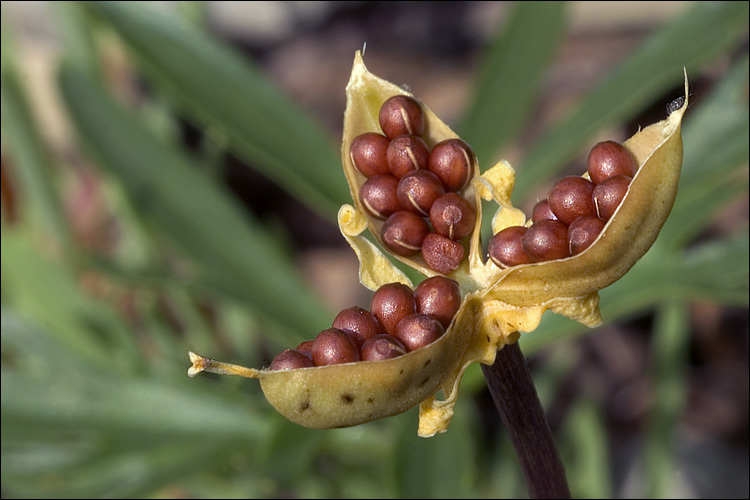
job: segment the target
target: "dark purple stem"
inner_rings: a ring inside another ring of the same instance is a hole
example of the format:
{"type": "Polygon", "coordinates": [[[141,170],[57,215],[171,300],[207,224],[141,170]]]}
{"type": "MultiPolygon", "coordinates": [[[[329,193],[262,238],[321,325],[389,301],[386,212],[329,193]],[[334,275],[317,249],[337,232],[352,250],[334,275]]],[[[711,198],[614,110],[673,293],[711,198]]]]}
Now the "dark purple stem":
{"type": "Polygon", "coordinates": [[[487,383],[504,425],[516,450],[527,483],[530,498],[571,498],[563,466],[527,365],[518,343],[506,346],[497,353],[496,362],[492,365],[481,365],[487,383]]]}

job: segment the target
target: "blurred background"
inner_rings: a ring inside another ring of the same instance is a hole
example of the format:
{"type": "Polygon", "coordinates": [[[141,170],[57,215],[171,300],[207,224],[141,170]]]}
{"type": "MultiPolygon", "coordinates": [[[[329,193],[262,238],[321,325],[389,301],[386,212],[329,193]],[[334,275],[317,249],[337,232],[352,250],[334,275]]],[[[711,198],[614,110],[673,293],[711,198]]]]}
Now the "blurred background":
{"type": "Polygon", "coordinates": [[[311,431],[287,422],[268,405],[256,382],[208,375],[187,379],[187,350],[247,366],[266,366],[276,353],[327,328],[338,310],[357,305],[368,308],[371,293],[358,283],[356,258],[335,226],[336,209],[351,200],[339,160],[346,86],[355,51],[366,46],[365,63],[373,74],[410,89],[474,148],[483,171],[504,157],[517,169],[514,203],[528,212],[560,176],[583,172],[588,151],[598,140],[625,140],[637,130],[666,117],[668,103],[683,95],[683,67],[690,81],[690,106],[683,125],[685,155],[678,201],[654,248],[622,280],[601,292],[604,326],[592,331],[548,312],[540,328],[521,339],[576,497],[748,498],[748,4],[743,2],[125,2],[2,2],[2,497],[212,497],[526,497],[524,480],[477,366],[468,369],[449,432],[427,440],[416,437],[417,411],[348,429],[311,431]]]}

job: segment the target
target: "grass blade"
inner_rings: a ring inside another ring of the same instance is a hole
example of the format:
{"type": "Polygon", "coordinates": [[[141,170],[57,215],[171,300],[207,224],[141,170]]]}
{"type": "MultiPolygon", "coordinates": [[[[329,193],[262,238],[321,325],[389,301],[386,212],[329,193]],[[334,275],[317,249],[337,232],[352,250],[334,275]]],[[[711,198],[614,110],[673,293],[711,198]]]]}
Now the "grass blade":
{"type": "Polygon", "coordinates": [[[303,337],[306,331],[320,331],[330,322],[329,315],[301,280],[294,268],[259,224],[253,222],[216,183],[191,163],[187,157],[155,140],[135,119],[118,106],[84,73],[70,66],[63,66],[59,76],[61,92],[80,137],[97,160],[120,180],[143,217],[151,222],[199,264],[199,279],[245,301],[255,307],[266,317],[303,337]]]}
{"type": "Polygon", "coordinates": [[[131,2],[96,2],[91,5],[118,33],[137,57],[143,71],[162,91],[164,96],[201,124],[213,127],[225,135],[231,148],[270,178],[314,209],[334,219],[340,205],[350,201],[350,194],[341,169],[340,158],[330,139],[312,119],[296,106],[247,61],[186,23],[143,4],[131,2]]]}
{"type": "Polygon", "coordinates": [[[485,169],[496,163],[495,155],[522,130],[531,116],[530,112],[537,97],[539,88],[564,32],[564,13],[566,6],[564,2],[516,2],[506,25],[488,49],[473,94],[473,100],[459,128],[460,135],[470,143],[485,169]]]}

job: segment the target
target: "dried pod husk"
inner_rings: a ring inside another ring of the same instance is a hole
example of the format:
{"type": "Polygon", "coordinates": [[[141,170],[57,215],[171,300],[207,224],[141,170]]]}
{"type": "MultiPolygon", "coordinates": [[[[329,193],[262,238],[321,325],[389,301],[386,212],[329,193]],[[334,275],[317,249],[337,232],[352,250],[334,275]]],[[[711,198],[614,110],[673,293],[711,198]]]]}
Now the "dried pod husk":
{"type": "MultiPolygon", "coordinates": [[[[510,201],[516,172],[503,160],[480,176],[476,160],[473,178],[461,194],[477,206],[477,224],[469,242],[469,260],[449,276],[459,282],[463,302],[445,334],[432,344],[393,359],[278,371],[253,369],[220,363],[191,353],[191,377],[203,370],[258,378],[268,401],[288,419],[309,428],[331,428],[351,426],[400,413],[420,404],[419,436],[428,437],[448,429],[463,373],[472,362],[493,364],[498,349],[517,340],[519,333],[535,330],[547,309],[593,327],[601,323],[598,291],[622,277],[651,246],[671,210],[676,193],[682,157],[680,124],[687,106],[687,76],[685,104],[663,121],[645,128],[624,143],[639,165],[624,200],[592,245],[578,255],[564,259],[500,269],[490,260],[483,262],[479,237],[482,216],[480,199],[493,200],[500,206],[492,221],[493,232],[515,225],[531,225],[523,212],[513,207],[510,201]],[[440,390],[445,396],[444,401],[434,398],[440,390]]],[[[372,291],[390,282],[413,284],[364,233],[368,228],[378,243],[383,222],[368,215],[356,197],[365,178],[354,167],[347,152],[353,138],[364,132],[378,131],[378,109],[389,96],[410,93],[368,73],[358,51],[348,86],[342,158],[355,205],[342,205],[338,217],[341,231],[360,259],[360,281],[372,291]]],[[[429,146],[456,135],[423,104],[426,121],[424,137],[429,146]]],[[[429,276],[436,275],[421,259],[392,256],[429,276]]]]}

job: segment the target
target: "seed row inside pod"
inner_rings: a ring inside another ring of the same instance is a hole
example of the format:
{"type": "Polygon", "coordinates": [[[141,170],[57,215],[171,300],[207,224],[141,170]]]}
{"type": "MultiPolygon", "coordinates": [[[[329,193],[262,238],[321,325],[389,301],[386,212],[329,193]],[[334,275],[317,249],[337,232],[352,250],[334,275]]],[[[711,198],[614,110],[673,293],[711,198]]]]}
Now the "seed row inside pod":
{"type": "Polygon", "coordinates": [[[353,166],[368,179],[359,188],[359,198],[366,211],[374,217],[384,221],[380,236],[387,249],[401,257],[412,257],[421,253],[428,266],[439,273],[448,274],[459,267],[465,256],[465,250],[461,241],[473,231],[477,218],[476,209],[471,202],[458,193],[469,181],[474,170],[474,155],[467,143],[459,139],[447,139],[436,144],[431,150],[421,136],[424,132],[425,120],[420,104],[410,96],[396,95],[386,100],[380,108],[378,119],[381,132],[366,132],[352,139],[349,153],[353,166]]]}
{"type": "Polygon", "coordinates": [[[489,242],[488,249],[489,258],[499,267],[504,268],[525,264],[566,258],[581,253],[595,241],[626,195],[629,185],[637,170],[636,161],[625,147],[615,141],[603,141],[594,146],[588,156],[587,168],[588,178],[573,176],[566,177],[556,182],[546,198],[537,202],[533,209],[531,226],[510,226],[496,233],[489,242]]]}
{"type": "Polygon", "coordinates": [[[313,339],[302,342],[294,349],[287,349],[276,355],[270,365],[270,370],[287,370],[362,361],[374,361],[391,359],[424,347],[441,337],[449,326],[461,303],[460,289],[456,281],[440,276],[435,276],[420,283],[414,291],[402,283],[392,283],[383,285],[374,293],[369,311],[357,306],[342,310],[334,319],[331,328],[322,331],[313,339]]]}

